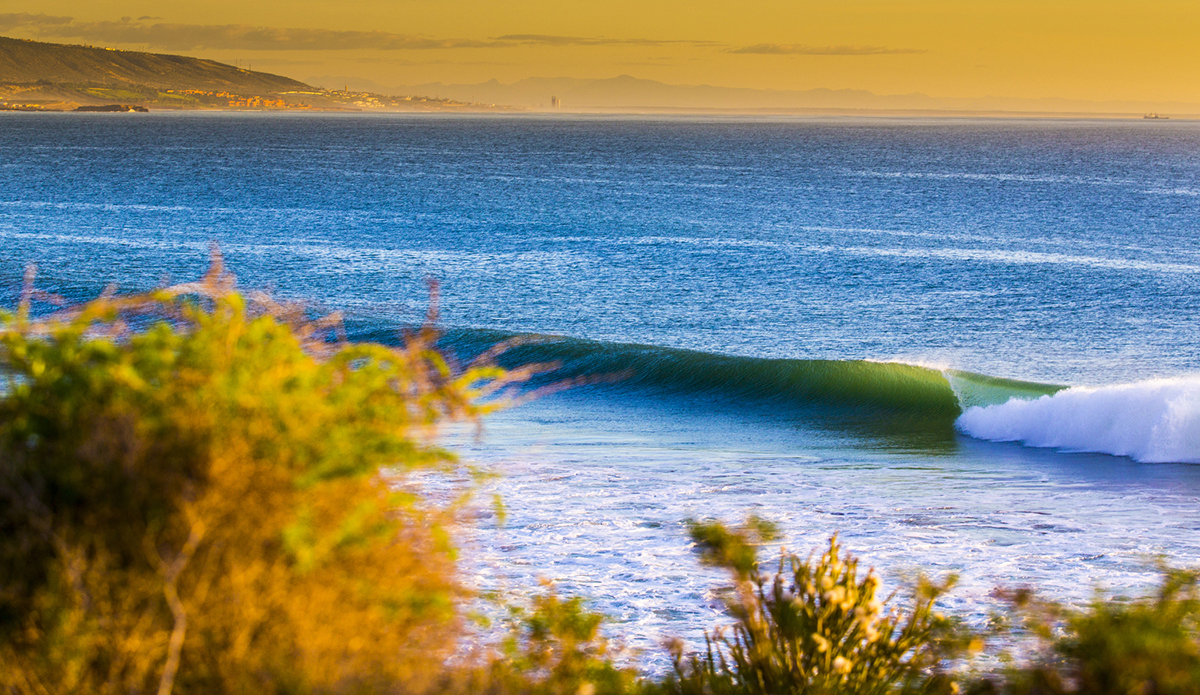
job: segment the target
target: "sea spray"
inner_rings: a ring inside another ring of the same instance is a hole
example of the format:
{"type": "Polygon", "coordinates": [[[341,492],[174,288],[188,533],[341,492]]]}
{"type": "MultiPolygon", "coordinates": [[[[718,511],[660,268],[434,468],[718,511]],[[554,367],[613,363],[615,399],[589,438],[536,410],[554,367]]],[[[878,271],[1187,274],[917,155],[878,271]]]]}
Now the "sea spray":
{"type": "Polygon", "coordinates": [[[1059,392],[1067,387],[1059,385],[1003,378],[953,369],[943,369],[942,374],[950,386],[958,402],[960,409],[964,411],[973,407],[1002,404],[1012,399],[1030,400],[1059,392]]]}
{"type": "Polygon", "coordinates": [[[1200,463],[1200,375],[1094,388],[1075,387],[1032,400],[1013,399],[1001,404],[971,407],[956,421],[960,430],[976,438],[998,441],[1019,441],[1031,446],[1128,456],[1140,462],[1181,462],[1200,463]]]}

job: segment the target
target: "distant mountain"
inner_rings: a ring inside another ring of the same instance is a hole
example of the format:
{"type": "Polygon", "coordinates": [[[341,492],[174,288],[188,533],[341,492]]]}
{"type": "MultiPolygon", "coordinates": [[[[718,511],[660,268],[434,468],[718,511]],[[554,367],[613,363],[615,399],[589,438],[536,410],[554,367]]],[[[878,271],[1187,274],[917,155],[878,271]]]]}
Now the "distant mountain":
{"type": "Polygon", "coordinates": [[[1032,113],[1090,113],[1135,114],[1149,112],[1184,114],[1200,114],[1200,105],[1184,103],[1117,101],[1102,102],[1056,98],[939,98],[920,93],[881,95],[864,90],[847,89],[775,90],[697,85],[676,85],[623,75],[606,79],[548,78],[527,78],[511,84],[503,84],[494,79],[480,84],[454,84],[432,83],[392,87],[393,91],[461,100],[535,108],[550,108],[551,97],[558,97],[563,111],[611,110],[616,111],[657,110],[694,111],[803,111],[807,110],[860,111],[1013,112],[1032,113]]]}
{"type": "Polygon", "coordinates": [[[313,87],[293,79],[267,73],[249,71],[215,61],[182,56],[125,51],[87,46],[56,44],[0,37],[0,84],[21,84],[39,82],[114,88],[134,86],[162,89],[219,91],[245,95],[264,95],[288,91],[314,91],[313,87]]]}
{"type": "Polygon", "coordinates": [[[754,109],[823,108],[861,109],[866,108],[921,109],[937,108],[937,101],[923,94],[880,96],[864,90],[838,90],[822,89],[792,91],[721,87],[708,85],[676,85],[623,75],[607,79],[549,78],[529,78],[507,85],[494,80],[474,85],[432,83],[399,87],[399,91],[491,103],[530,107],[547,107],[552,96],[559,98],[563,109],[571,110],[595,108],[608,109],[716,109],[729,110],[754,109]]]}

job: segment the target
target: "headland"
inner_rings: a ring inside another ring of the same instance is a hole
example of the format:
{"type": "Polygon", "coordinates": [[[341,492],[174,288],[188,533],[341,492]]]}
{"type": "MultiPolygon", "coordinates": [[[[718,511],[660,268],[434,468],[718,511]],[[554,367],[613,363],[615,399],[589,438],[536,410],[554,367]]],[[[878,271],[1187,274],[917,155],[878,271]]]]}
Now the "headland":
{"type": "Polygon", "coordinates": [[[270,111],[305,110],[332,111],[483,111],[508,109],[494,105],[420,96],[395,96],[356,91],[323,89],[284,76],[250,70],[211,60],[83,45],[58,44],[0,37],[0,110],[37,111],[95,111],[97,106],[127,112],[150,110],[225,110],[270,111]]]}

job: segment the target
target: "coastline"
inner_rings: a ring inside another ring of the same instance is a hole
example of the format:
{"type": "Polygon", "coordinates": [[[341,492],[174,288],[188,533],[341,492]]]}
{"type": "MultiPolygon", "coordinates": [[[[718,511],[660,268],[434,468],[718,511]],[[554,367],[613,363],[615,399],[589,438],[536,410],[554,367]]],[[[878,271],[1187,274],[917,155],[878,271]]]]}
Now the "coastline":
{"type": "MultiPolygon", "coordinates": [[[[457,114],[477,116],[518,116],[582,118],[597,117],[702,118],[840,118],[926,120],[1028,120],[1145,121],[1153,123],[1200,121],[1200,114],[1171,114],[1168,118],[1146,119],[1144,114],[1132,112],[1026,111],[987,111],[924,109],[851,109],[829,108],[709,109],[658,107],[635,108],[541,109],[517,106],[457,102],[414,96],[411,106],[342,105],[328,104],[288,103],[281,106],[253,105],[222,106],[216,105],[172,106],[150,103],[100,101],[88,102],[15,103],[0,101],[0,112],[49,113],[99,112],[96,107],[126,107],[125,111],[183,113],[254,113],[387,114],[457,114]]],[[[405,97],[387,97],[399,101],[405,97]]]]}

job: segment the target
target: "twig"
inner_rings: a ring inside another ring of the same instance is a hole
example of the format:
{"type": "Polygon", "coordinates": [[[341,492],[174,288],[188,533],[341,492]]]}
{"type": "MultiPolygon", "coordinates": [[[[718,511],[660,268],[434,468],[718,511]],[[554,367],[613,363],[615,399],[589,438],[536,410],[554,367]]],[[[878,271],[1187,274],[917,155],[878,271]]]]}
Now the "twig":
{"type": "Polygon", "coordinates": [[[187,631],[187,613],[178,593],[178,584],[179,576],[186,567],[206,532],[206,527],[193,511],[189,504],[183,510],[189,521],[189,535],[182,548],[169,564],[164,561],[158,551],[152,547],[151,559],[155,562],[164,580],[163,592],[173,616],[173,625],[169,641],[167,659],[159,684],[158,695],[170,695],[179,666],[181,653],[187,631]]]}

